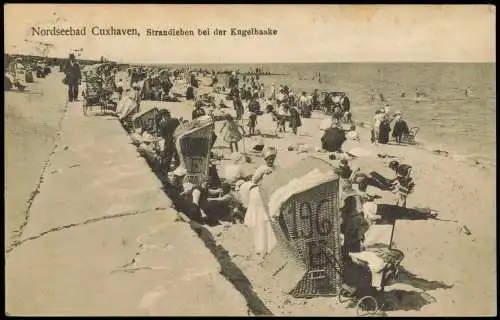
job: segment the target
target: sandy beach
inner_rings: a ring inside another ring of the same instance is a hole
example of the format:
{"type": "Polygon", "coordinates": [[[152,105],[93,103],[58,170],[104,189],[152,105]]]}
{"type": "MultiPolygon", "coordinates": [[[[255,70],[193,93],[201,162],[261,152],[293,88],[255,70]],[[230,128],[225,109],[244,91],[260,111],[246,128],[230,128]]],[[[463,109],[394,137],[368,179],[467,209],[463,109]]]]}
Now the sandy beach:
{"type": "MultiPolygon", "coordinates": [[[[348,141],[343,145],[344,152],[354,148],[363,149],[369,155],[352,159],[351,166],[367,173],[374,171],[386,176],[392,175],[387,162],[395,160],[412,165],[415,171],[416,189],[409,197],[407,207],[412,208],[427,208],[438,211],[440,219],[455,220],[459,223],[432,220],[416,221],[398,220],[395,230],[393,246],[403,251],[406,255],[398,280],[386,288],[385,296],[387,316],[444,316],[489,315],[496,314],[496,252],[496,224],[495,167],[444,153],[438,154],[422,147],[403,145],[374,145],[369,142],[369,129],[357,127],[362,141],[348,141]],[[472,233],[468,236],[459,228],[465,225],[472,233]]],[[[229,227],[220,226],[209,228],[217,244],[226,250],[234,263],[245,273],[257,293],[274,314],[297,316],[355,315],[355,311],[346,304],[338,304],[335,298],[319,298],[307,300],[295,300],[283,294],[280,284],[289,283],[290,279],[280,279],[272,275],[280,266],[281,257],[262,264],[259,257],[253,253],[253,231],[243,225],[233,225],[229,227]]],[[[290,131],[274,138],[274,125],[270,115],[265,114],[259,118],[257,127],[264,136],[265,145],[274,145],[279,149],[276,164],[285,170],[301,159],[311,155],[326,158],[325,153],[314,153],[314,147],[319,146],[322,133],[319,129],[319,124],[324,115],[315,111],[310,119],[302,119],[302,126],[297,137],[290,131]],[[305,143],[310,151],[306,153],[289,152],[287,147],[305,143]]],[[[143,101],[145,107],[168,108],[174,117],[190,118],[193,102],[170,103],[151,101],[143,101]]],[[[369,188],[367,192],[381,196],[375,203],[390,204],[393,200],[393,193],[369,188]]],[[[213,149],[229,158],[229,147],[219,137],[213,149]]],[[[248,151],[255,139],[246,138],[240,144],[240,151],[248,151]]],[[[199,89],[199,94],[210,92],[207,79],[199,89]]],[[[251,167],[259,165],[262,160],[253,155],[251,167]]],[[[216,122],[216,134],[223,123],[216,122]]],[[[222,97],[215,94],[217,104],[222,97]]],[[[235,114],[230,108],[223,111],[235,114]]],[[[248,123],[244,115],[243,126],[248,123]]],[[[221,165],[229,161],[224,159],[221,165]]],[[[232,107],[230,101],[225,102],[232,107]]]]}
{"type": "MultiPolygon", "coordinates": [[[[369,130],[358,126],[361,142],[347,141],[342,149],[348,151],[354,148],[363,149],[367,155],[351,160],[351,166],[365,172],[376,171],[388,177],[391,173],[387,166],[389,161],[395,159],[415,167],[416,190],[408,198],[408,208],[430,208],[439,212],[442,219],[458,220],[458,223],[432,220],[412,221],[399,220],[396,225],[393,246],[403,251],[406,256],[398,278],[385,288],[383,310],[389,316],[483,316],[496,314],[496,224],[495,167],[445,154],[438,155],[416,146],[390,145],[372,145],[369,141],[369,130]],[[465,224],[472,234],[468,235],[459,229],[465,224]]],[[[266,314],[296,316],[355,316],[355,311],[349,303],[339,303],[336,298],[292,299],[284,293],[284,288],[292,282],[286,270],[277,272],[286,261],[277,253],[272,253],[270,259],[263,261],[254,254],[252,229],[238,223],[237,225],[196,228],[202,240],[221,265],[220,273],[231,283],[246,282],[244,289],[238,289],[246,298],[253,314],[266,314]]],[[[297,137],[290,132],[274,137],[274,125],[270,115],[266,114],[259,118],[257,127],[262,133],[266,144],[278,147],[277,165],[284,170],[307,156],[325,157],[325,153],[315,153],[314,147],[319,146],[321,134],[319,123],[325,116],[315,111],[310,119],[302,119],[303,124],[297,137]],[[289,146],[300,144],[308,145],[309,152],[288,151],[289,146]]],[[[142,101],[141,110],[153,107],[169,109],[174,117],[191,118],[193,101],[177,102],[142,101]]],[[[231,153],[218,134],[223,122],[216,122],[216,132],[219,136],[214,149],[228,158],[231,153]]],[[[368,193],[381,195],[376,203],[392,203],[392,193],[369,188],[368,193]]],[[[29,181],[36,185],[37,178],[34,173],[32,179],[22,178],[23,184],[17,184],[16,188],[31,189],[29,181]]],[[[20,216],[11,210],[6,218],[15,230],[20,216]]],[[[246,152],[250,149],[254,140],[246,137],[240,144],[240,151],[246,152]]],[[[30,192],[19,193],[15,196],[10,192],[6,201],[22,201],[30,192]]],[[[15,183],[14,166],[9,164],[7,171],[10,176],[9,183],[15,183]]],[[[255,168],[263,160],[254,155],[249,166],[255,168]]],[[[211,88],[207,87],[208,80],[204,80],[199,93],[210,92],[211,88]]],[[[206,288],[202,286],[197,289],[202,298],[206,288]]],[[[32,161],[34,166],[43,163],[42,158],[32,161]]],[[[154,314],[169,315],[169,310],[162,310],[154,314]]],[[[45,154],[50,153],[50,147],[44,148],[38,144],[45,154]]],[[[39,215],[38,225],[48,223],[39,215]]],[[[90,117],[99,117],[97,107],[90,117]]],[[[29,127],[19,124],[16,130],[29,127]]],[[[220,101],[221,96],[216,94],[216,103],[220,101]]],[[[222,159],[220,166],[230,161],[222,159]]],[[[203,264],[202,259],[193,265],[203,264]]],[[[73,112],[73,117],[77,117],[79,112],[73,112]]],[[[99,263],[94,262],[94,268],[98,268],[99,263]]],[[[226,112],[235,113],[229,107],[226,112]]],[[[143,175],[154,175],[144,171],[143,175]]],[[[31,230],[37,226],[32,222],[31,230]]],[[[14,148],[11,140],[9,148],[14,148]]],[[[117,290],[113,283],[113,293],[117,290]]],[[[247,123],[246,116],[242,123],[247,123]]],[[[89,166],[92,159],[87,159],[89,166]]]]}

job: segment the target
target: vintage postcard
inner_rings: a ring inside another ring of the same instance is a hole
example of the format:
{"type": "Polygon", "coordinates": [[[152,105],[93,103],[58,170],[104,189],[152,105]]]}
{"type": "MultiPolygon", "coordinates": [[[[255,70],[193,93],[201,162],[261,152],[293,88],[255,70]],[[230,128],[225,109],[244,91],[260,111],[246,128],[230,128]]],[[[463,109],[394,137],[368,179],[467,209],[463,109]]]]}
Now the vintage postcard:
{"type": "Polygon", "coordinates": [[[492,5],[284,5],[6,4],[4,8],[4,109],[6,309],[7,315],[138,316],[491,316],[497,313],[496,296],[496,8],[492,5]]]}

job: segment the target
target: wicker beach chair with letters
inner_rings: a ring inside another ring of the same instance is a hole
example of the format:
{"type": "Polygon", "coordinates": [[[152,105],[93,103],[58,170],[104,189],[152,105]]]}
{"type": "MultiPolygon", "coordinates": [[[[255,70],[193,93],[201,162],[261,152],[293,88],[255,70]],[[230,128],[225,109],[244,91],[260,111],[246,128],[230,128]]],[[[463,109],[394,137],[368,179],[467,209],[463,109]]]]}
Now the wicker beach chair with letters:
{"type": "Polygon", "coordinates": [[[285,279],[293,279],[293,283],[286,282],[286,292],[294,298],[336,297],[339,303],[350,301],[354,303],[358,315],[379,314],[379,304],[383,302],[382,294],[385,286],[397,273],[398,267],[404,256],[401,251],[391,248],[394,229],[394,219],[385,218],[372,225],[366,234],[365,249],[362,253],[343,254],[343,243],[341,239],[341,219],[340,202],[343,198],[339,178],[333,171],[333,164],[312,155],[294,165],[277,169],[270,179],[265,179],[260,187],[263,203],[268,209],[269,218],[280,249],[271,252],[270,259],[277,255],[284,266],[273,275],[279,276],[285,269],[288,275],[285,279]],[[373,264],[382,268],[373,268],[373,264]]]}
{"type": "Polygon", "coordinates": [[[268,208],[269,219],[277,241],[279,249],[271,252],[271,260],[273,255],[281,256],[286,263],[286,267],[280,273],[286,273],[291,276],[287,277],[287,283],[283,284],[287,293],[296,298],[309,298],[325,296],[336,297],[341,290],[343,268],[341,260],[340,225],[340,219],[338,205],[339,178],[334,174],[330,165],[316,158],[308,157],[296,165],[279,168],[272,174],[272,178],[264,179],[260,187],[260,191],[264,205],[268,208]]]}
{"type": "Polygon", "coordinates": [[[214,123],[212,119],[208,116],[203,116],[185,124],[179,126],[174,133],[174,137],[177,151],[179,155],[181,164],[187,170],[186,181],[195,184],[199,184],[207,179],[209,170],[210,150],[212,146],[213,139],[214,123]]]}

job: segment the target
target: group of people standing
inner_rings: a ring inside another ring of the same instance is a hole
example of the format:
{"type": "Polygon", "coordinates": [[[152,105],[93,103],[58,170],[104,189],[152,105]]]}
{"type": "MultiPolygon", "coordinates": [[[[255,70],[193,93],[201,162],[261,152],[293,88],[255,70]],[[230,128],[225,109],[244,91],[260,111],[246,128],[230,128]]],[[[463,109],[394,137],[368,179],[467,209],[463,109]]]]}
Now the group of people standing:
{"type": "Polygon", "coordinates": [[[399,110],[392,115],[389,114],[389,106],[387,105],[382,109],[375,111],[375,115],[372,122],[372,130],[371,139],[372,143],[377,144],[386,144],[389,142],[389,138],[391,130],[391,123],[394,122],[394,125],[392,131],[392,135],[397,143],[402,143],[404,136],[410,134],[409,128],[406,121],[402,118],[402,114],[399,110]]]}

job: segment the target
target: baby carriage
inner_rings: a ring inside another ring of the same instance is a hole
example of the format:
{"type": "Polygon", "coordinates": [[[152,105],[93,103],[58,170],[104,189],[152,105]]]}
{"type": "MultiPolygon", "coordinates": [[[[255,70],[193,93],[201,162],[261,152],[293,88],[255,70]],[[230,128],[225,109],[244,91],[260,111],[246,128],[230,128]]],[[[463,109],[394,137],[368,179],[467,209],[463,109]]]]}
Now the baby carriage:
{"type": "Polygon", "coordinates": [[[395,219],[388,217],[378,220],[375,224],[371,225],[365,235],[363,251],[359,252],[350,252],[344,257],[343,261],[345,266],[344,277],[344,283],[338,295],[338,301],[341,303],[349,301],[356,303],[356,310],[359,315],[377,315],[380,310],[380,305],[384,303],[383,295],[385,287],[389,282],[397,277],[401,263],[404,258],[404,254],[399,250],[392,248],[392,243],[395,226],[395,219]]]}
{"type": "Polygon", "coordinates": [[[417,127],[412,127],[409,131],[409,133],[402,136],[402,143],[411,144],[416,144],[415,139],[416,136],[419,130],[419,128],[417,127]]]}

